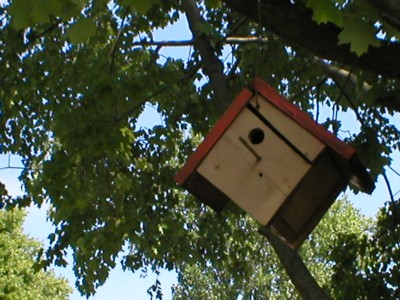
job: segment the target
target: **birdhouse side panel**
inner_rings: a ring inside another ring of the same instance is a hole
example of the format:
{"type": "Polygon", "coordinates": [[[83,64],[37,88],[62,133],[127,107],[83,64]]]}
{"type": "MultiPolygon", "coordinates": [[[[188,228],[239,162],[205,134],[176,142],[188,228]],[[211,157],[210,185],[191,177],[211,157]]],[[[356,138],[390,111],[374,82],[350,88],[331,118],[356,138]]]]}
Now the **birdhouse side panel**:
{"type": "Polygon", "coordinates": [[[257,171],[255,168],[256,163],[247,160],[243,155],[243,150],[228,136],[224,136],[214,148],[213,150],[200,166],[198,172],[205,178],[225,194],[235,203],[252,216],[262,224],[266,224],[282,204],[287,195],[275,184],[266,176],[257,171]],[[225,153],[224,149],[229,149],[229,153],[225,153]]]}
{"type": "Polygon", "coordinates": [[[222,136],[231,124],[239,114],[245,107],[249,101],[253,97],[253,93],[248,90],[249,89],[244,88],[235,99],[235,100],[229,107],[210,131],[202,142],[198,147],[194,153],[192,153],[185,164],[178,173],[175,177],[175,181],[182,186],[188,179],[191,176],[195,173],[198,167],[214,146],[222,136]]]}
{"type": "Polygon", "coordinates": [[[330,155],[328,151],[324,151],[316,160],[313,167],[306,175],[281,208],[269,225],[271,226],[296,249],[316,226],[337,197],[346,187],[349,181],[348,177],[344,176],[340,169],[330,155]]]}
{"type": "Polygon", "coordinates": [[[265,226],[273,216],[310,168],[312,166],[300,156],[254,114],[249,109],[244,109],[224,134],[200,165],[198,171],[201,175],[214,185],[234,202],[265,226]],[[254,131],[263,137],[254,137],[254,131]]]}

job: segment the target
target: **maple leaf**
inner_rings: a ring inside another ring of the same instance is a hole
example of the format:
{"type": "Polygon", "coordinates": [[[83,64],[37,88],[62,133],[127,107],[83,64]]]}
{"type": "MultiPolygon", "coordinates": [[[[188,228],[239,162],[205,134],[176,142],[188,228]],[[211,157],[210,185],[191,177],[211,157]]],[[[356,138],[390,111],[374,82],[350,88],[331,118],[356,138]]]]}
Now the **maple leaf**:
{"type": "Polygon", "coordinates": [[[376,36],[374,28],[370,25],[357,19],[350,19],[344,21],[344,27],[342,31],[338,36],[339,42],[338,44],[350,44],[350,50],[358,56],[360,56],[368,51],[369,46],[379,47],[380,43],[376,36]]]}
{"type": "Polygon", "coordinates": [[[331,22],[341,27],[343,26],[343,15],[341,11],[336,7],[332,1],[328,0],[308,0],[306,6],[313,10],[313,20],[319,24],[324,23],[331,22]]]}

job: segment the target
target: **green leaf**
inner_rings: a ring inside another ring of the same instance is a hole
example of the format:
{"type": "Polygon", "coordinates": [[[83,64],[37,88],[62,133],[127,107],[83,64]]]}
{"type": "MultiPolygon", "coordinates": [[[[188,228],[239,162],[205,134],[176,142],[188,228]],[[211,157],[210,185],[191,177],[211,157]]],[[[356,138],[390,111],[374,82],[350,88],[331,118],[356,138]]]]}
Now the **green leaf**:
{"type": "Polygon", "coordinates": [[[219,0],[205,0],[205,2],[206,6],[212,8],[216,8],[220,7],[222,2],[219,0]]]}
{"type": "Polygon", "coordinates": [[[93,1],[93,10],[96,11],[104,8],[108,6],[107,5],[108,1],[106,0],[95,0],[97,1],[93,1]]]}
{"type": "Polygon", "coordinates": [[[49,22],[50,15],[51,16],[58,16],[61,14],[62,8],[62,2],[60,1],[48,0],[37,0],[32,2],[32,9],[31,13],[33,22],[36,23],[44,23],[49,22]]]}
{"type": "Polygon", "coordinates": [[[343,31],[338,35],[339,43],[337,44],[350,44],[350,48],[352,52],[356,53],[357,56],[360,56],[368,51],[368,47],[371,46],[379,47],[380,45],[379,41],[376,37],[375,29],[370,25],[357,19],[350,19],[345,21],[343,31]]]}
{"type": "Polygon", "coordinates": [[[344,26],[343,25],[343,16],[342,12],[338,9],[332,1],[328,0],[307,0],[307,7],[313,10],[313,20],[317,22],[318,24],[330,22],[335,24],[340,27],[344,26]]]}
{"type": "Polygon", "coordinates": [[[34,1],[26,0],[14,0],[10,6],[9,11],[13,19],[13,24],[14,28],[19,29],[24,29],[35,23],[45,23],[49,22],[51,16],[59,16],[62,11],[62,1],[46,0],[38,0],[34,1]]]}
{"type": "Polygon", "coordinates": [[[152,7],[154,5],[160,2],[159,0],[149,0],[145,1],[141,0],[120,0],[120,3],[125,6],[130,6],[136,11],[140,14],[146,14],[152,7]]]}
{"type": "Polygon", "coordinates": [[[22,229],[24,224],[25,215],[24,211],[15,209],[10,211],[1,210],[0,213],[0,274],[2,274],[0,282],[0,299],[45,299],[66,300],[72,291],[67,281],[62,278],[56,277],[53,272],[46,272],[39,268],[40,263],[36,262],[36,258],[41,256],[42,250],[42,246],[39,242],[24,234],[22,229]]]}
{"type": "Polygon", "coordinates": [[[86,19],[81,19],[76,22],[67,32],[67,36],[71,41],[73,44],[77,44],[84,43],[91,37],[95,34],[96,30],[96,26],[93,20],[88,18],[84,18],[86,19]]]}
{"type": "Polygon", "coordinates": [[[12,17],[12,24],[14,28],[18,30],[28,28],[31,23],[31,18],[32,2],[29,0],[14,0],[10,6],[9,11],[9,12],[12,17]]]}
{"type": "Polygon", "coordinates": [[[75,1],[69,1],[64,3],[62,8],[61,17],[64,19],[77,18],[75,17],[79,16],[80,12],[83,8],[83,4],[79,3],[78,3],[75,1]]]}

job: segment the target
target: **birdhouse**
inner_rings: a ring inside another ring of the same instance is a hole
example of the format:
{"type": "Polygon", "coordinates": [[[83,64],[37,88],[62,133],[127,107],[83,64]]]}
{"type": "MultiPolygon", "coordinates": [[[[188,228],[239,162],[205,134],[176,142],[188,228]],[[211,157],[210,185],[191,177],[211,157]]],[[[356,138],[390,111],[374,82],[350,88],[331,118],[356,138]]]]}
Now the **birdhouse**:
{"type": "Polygon", "coordinates": [[[290,103],[260,79],[255,79],[250,90],[245,87],[222,116],[176,176],[176,181],[201,201],[219,212],[223,209],[228,202],[232,201],[253,217],[263,226],[270,226],[293,247],[297,248],[314,228],[337,197],[351,181],[364,192],[371,193],[375,187],[367,171],[357,156],[353,148],[340,140],[312,119],[309,115],[290,103]]]}

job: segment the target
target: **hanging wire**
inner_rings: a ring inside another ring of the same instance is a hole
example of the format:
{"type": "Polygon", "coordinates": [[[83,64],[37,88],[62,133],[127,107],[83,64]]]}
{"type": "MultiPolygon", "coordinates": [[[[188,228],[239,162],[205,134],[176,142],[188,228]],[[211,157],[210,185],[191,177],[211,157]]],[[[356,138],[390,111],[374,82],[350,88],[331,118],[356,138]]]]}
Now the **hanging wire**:
{"type": "MultiPolygon", "coordinates": [[[[390,166],[387,167],[393,172],[393,173],[399,177],[400,177],[400,173],[392,167],[390,166]]],[[[398,195],[400,193],[400,189],[396,191],[393,195],[394,197],[398,195]]]]}
{"type": "Polygon", "coordinates": [[[317,88],[315,100],[316,105],[315,120],[317,122],[319,121],[320,109],[320,85],[317,85],[316,89],[317,88]]]}
{"type": "Polygon", "coordinates": [[[393,203],[395,202],[393,191],[391,187],[391,185],[386,173],[385,169],[383,173],[384,174],[382,174],[387,186],[388,191],[390,198],[393,203]]]}
{"type": "Polygon", "coordinates": [[[400,177],[400,173],[390,166],[388,166],[390,170],[394,172],[396,175],[400,177]]]}

